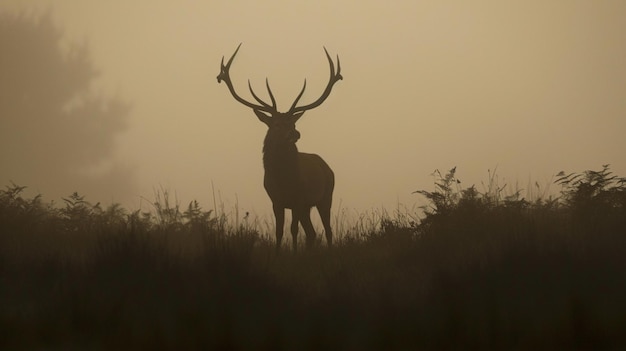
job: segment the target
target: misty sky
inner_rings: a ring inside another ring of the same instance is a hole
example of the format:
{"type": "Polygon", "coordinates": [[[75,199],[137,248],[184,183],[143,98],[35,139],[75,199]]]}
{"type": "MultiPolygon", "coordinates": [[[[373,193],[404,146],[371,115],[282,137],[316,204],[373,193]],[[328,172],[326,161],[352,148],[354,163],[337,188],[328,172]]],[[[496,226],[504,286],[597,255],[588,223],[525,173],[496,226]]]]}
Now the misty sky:
{"type": "MultiPolygon", "coordinates": [[[[328,80],[328,64],[322,47],[340,57],[343,77],[323,105],[306,113],[298,123],[300,151],[319,153],[336,173],[335,207],[362,210],[384,207],[392,211],[398,203],[408,207],[424,201],[410,192],[420,189],[433,190],[431,173],[437,168],[443,172],[455,166],[464,187],[487,181],[488,171],[497,167],[501,184],[526,189],[536,182],[546,188],[556,173],[600,169],[602,164],[611,164],[613,172],[626,177],[626,137],[626,1],[368,1],[163,1],[3,0],[0,11],[35,18],[48,12],[63,34],[64,46],[85,45],[98,75],[91,88],[99,94],[125,101],[131,106],[123,130],[116,132],[109,159],[94,165],[91,173],[122,169],[117,176],[84,189],[75,189],[80,183],[44,188],[46,172],[35,165],[29,177],[0,167],[0,181],[8,185],[10,180],[42,192],[48,201],[78,191],[93,201],[117,201],[137,209],[142,198],[153,199],[153,188],[163,187],[175,193],[182,205],[195,198],[207,208],[213,208],[212,183],[227,208],[238,202],[240,210],[266,217],[272,206],[262,186],[263,173],[261,149],[266,128],[249,109],[233,100],[225,85],[216,82],[221,56],[230,56],[240,42],[244,42],[231,70],[236,89],[248,99],[247,80],[265,97],[264,80],[268,77],[281,110],[287,110],[307,77],[307,88],[302,104],[317,99],[328,80]]],[[[15,141],[14,149],[26,147],[15,141]]]]}

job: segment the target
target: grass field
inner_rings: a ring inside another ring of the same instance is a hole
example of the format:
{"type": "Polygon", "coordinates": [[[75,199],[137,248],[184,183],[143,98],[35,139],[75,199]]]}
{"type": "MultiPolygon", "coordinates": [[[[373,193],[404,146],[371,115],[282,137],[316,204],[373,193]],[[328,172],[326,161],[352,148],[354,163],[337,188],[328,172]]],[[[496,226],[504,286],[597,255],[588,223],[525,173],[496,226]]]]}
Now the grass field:
{"type": "Polygon", "coordinates": [[[361,218],[349,226],[336,214],[334,224],[340,227],[336,246],[328,250],[323,242],[314,250],[291,252],[287,246],[277,255],[271,236],[256,226],[207,211],[194,201],[185,208],[169,203],[167,196],[156,199],[152,212],[130,212],[116,205],[105,208],[89,203],[76,193],[64,199],[61,207],[42,202],[41,197],[23,198],[23,188],[12,184],[0,193],[0,350],[37,349],[300,350],[493,349],[626,349],[626,179],[617,177],[605,166],[601,170],[559,175],[556,182],[562,189],[559,197],[525,199],[517,192],[506,195],[492,178],[483,193],[473,187],[460,188],[453,169],[437,177],[433,191],[417,191],[429,201],[424,213],[397,213],[361,218]]]}

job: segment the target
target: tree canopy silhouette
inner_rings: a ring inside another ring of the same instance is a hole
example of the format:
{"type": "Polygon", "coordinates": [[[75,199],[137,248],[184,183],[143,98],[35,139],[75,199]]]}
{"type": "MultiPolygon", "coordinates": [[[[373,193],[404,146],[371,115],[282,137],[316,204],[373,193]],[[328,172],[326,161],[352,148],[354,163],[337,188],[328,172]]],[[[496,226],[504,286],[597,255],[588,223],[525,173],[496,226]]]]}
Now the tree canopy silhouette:
{"type": "Polygon", "coordinates": [[[93,81],[99,75],[92,63],[87,46],[74,44],[64,45],[62,32],[53,22],[49,14],[32,17],[21,15],[0,14],[0,148],[0,177],[3,182],[13,181],[23,185],[27,185],[52,196],[65,195],[73,191],[85,192],[90,195],[111,196],[112,188],[106,189],[108,185],[120,190],[129,191],[129,170],[118,166],[111,166],[115,136],[124,130],[130,110],[129,104],[117,98],[110,98],[93,92],[93,81]],[[97,184],[100,191],[85,191],[97,184]]]}

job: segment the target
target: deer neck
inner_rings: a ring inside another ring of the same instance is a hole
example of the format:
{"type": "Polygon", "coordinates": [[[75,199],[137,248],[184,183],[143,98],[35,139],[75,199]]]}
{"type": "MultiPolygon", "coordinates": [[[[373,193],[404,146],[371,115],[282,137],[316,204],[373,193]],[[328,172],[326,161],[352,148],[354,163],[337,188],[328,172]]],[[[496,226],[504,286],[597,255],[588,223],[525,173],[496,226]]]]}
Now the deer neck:
{"type": "Polygon", "coordinates": [[[266,138],[263,149],[263,161],[266,174],[271,174],[281,178],[284,177],[294,179],[298,172],[298,150],[295,144],[291,143],[290,144],[270,143],[266,138]]]}

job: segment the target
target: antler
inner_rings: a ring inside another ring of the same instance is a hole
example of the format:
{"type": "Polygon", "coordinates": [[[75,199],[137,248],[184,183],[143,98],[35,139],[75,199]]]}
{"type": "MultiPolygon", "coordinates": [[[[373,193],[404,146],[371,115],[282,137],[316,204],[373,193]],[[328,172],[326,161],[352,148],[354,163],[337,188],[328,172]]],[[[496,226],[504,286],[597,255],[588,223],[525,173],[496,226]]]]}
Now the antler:
{"type": "Polygon", "coordinates": [[[224,65],[224,57],[222,58],[221,65],[221,70],[217,78],[218,83],[221,83],[222,79],[227,85],[230,92],[235,99],[242,104],[255,110],[267,112],[273,115],[277,112],[276,102],[271,90],[267,78],[266,80],[266,84],[272,103],[272,105],[267,104],[254,93],[249,80],[248,81],[248,87],[254,99],[262,105],[259,105],[249,102],[239,96],[234,89],[230,76],[230,67],[242,44],[240,43],[234,53],[228,61],[226,65],[224,65]]]}
{"type": "Polygon", "coordinates": [[[292,115],[299,112],[303,112],[314,108],[322,104],[330,94],[333,86],[336,82],[343,79],[341,72],[339,57],[337,54],[337,71],[335,72],[334,64],[328,52],[324,46],[324,49],[329,63],[330,69],[330,78],[327,86],[320,98],[314,102],[310,104],[298,107],[296,107],[297,104],[304,92],[306,87],[306,79],[305,79],[303,87],[301,91],[296,98],[291,107],[288,113],[292,115]]]}
{"type": "MultiPolygon", "coordinates": [[[[266,78],[266,85],[272,105],[270,105],[257,96],[253,90],[248,79],[248,87],[253,97],[260,105],[249,102],[242,98],[235,92],[230,76],[229,70],[234,58],[239,50],[241,42],[225,66],[224,64],[224,57],[222,58],[220,74],[216,77],[219,84],[222,80],[226,83],[233,97],[242,104],[255,110],[267,112],[272,115],[278,114],[276,101],[270,87],[268,80],[266,78]]],[[[333,61],[325,47],[324,48],[330,67],[330,79],[322,95],[314,102],[307,105],[297,107],[297,104],[304,92],[306,87],[306,78],[302,89],[296,98],[288,112],[284,115],[296,116],[300,116],[306,111],[314,108],[322,104],[329,96],[335,83],[342,79],[340,62],[337,54],[337,69],[336,73],[333,61]]]]}

